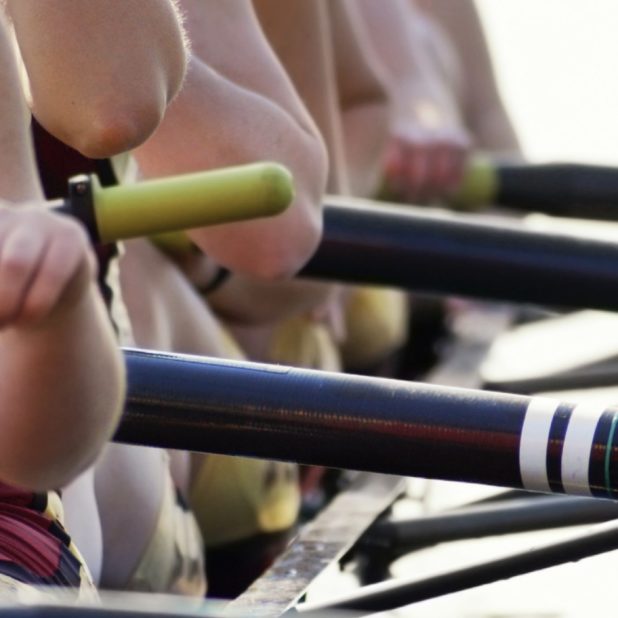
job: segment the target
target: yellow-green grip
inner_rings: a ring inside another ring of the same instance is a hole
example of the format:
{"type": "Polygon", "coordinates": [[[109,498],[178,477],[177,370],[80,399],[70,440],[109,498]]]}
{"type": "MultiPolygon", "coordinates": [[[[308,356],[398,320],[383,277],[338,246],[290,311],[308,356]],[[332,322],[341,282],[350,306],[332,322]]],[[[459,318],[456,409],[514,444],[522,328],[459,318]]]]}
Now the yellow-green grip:
{"type": "Polygon", "coordinates": [[[100,241],[106,242],[250,219],[277,215],[287,208],[294,196],[293,182],[290,172],[283,166],[276,163],[265,162],[184,175],[107,188],[101,188],[97,180],[93,178],[93,196],[95,215],[100,241]]]}
{"type": "MultiPolygon", "coordinates": [[[[498,193],[499,187],[499,181],[497,169],[490,159],[481,155],[474,155],[467,163],[461,183],[452,195],[448,196],[447,201],[449,205],[456,210],[469,211],[481,210],[493,203],[498,193]]],[[[384,182],[377,193],[377,200],[401,203],[401,199],[390,191],[384,182]]]]}
{"type": "Polygon", "coordinates": [[[466,167],[462,181],[455,193],[448,198],[449,205],[458,210],[470,211],[481,210],[494,202],[499,190],[499,180],[495,165],[488,158],[478,155],[471,157],[466,167]]]}

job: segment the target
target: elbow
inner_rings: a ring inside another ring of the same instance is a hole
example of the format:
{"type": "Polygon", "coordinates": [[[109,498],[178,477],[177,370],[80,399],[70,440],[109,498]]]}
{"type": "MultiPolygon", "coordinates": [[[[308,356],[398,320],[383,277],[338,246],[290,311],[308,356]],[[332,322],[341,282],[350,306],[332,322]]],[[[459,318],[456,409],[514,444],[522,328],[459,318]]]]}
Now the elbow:
{"type": "Polygon", "coordinates": [[[294,175],[297,179],[296,186],[297,195],[291,208],[295,214],[290,217],[287,230],[278,235],[279,242],[273,243],[270,251],[266,251],[260,260],[256,262],[254,276],[271,281],[280,281],[290,279],[296,275],[314,254],[321,240],[323,228],[323,201],[328,175],[328,155],[322,140],[318,137],[309,147],[303,168],[304,173],[294,175]]]}
{"type": "Polygon", "coordinates": [[[55,110],[35,106],[34,114],[43,127],[58,139],[87,157],[95,159],[106,158],[131,150],[145,141],[155,131],[162,119],[165,112],[165,99],[160,96],[142,102],[132,101],[125,105],[117,100],[112,99],[102,103],[83,106],[83,113],[62,114],[55,110]]]}
{"type": "Polygon", "coordinates": [[[131,150],[146,141],[158,126],[164,115],[164,105],[149,104],[144,106],[125,109],[107,109],[82,123],[80,131],[73,131],[68,144],[87,157],[95,159],[105,158],[131,150]]]}
{"type": "MultiPolygon", "coordinates": [[[[317,209],[314,200],[306,200],[312,202],[305,206],[306,213],[302,225],[299,225],[297,232],[284,235],[285,240],[272,248],[272,250],[264,253],[253,265],[251,275],[260,279],[273,282],[289,280],[295,276],[308,261],[315,252],[321,239],[323,222],[321,208],[317,209]]],[[[304,201],[301,197],[300,202],[304,201]]]]}

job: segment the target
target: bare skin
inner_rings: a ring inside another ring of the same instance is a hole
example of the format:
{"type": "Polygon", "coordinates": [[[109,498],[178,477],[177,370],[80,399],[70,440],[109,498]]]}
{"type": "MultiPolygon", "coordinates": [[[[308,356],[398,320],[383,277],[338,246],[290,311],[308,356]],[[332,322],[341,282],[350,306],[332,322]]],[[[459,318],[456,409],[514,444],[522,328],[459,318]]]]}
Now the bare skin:
{"type": "MultiPolygon", "coordinates": [[[[186,52],[184,36],[174,0],[135,0],[99,3],[76,0],[59,0],[53,3],[7,0],[6,5],[11,18],[29,80],[31,107],[39,120],[51,133],[88,156],[101,157],[118,153],[135,146],[149,136],[158,124],[167,105],[178,91],[185,72],[186,52]]],[[[95,495],[95,474],[91,467],[62,490],[68,528],[84,555],[97,582],[103,566],[103,536],[106,550],[122,548],[127,538],[110,538],[110,529],[101,530],[102,495],[95,495]]],[[[56,432],[72,427],[69,435],[83,446],[90,444],[73,430],[85,422],[93,433],[107,418],[101,410],[108,400],[100,394],[114,394],[113,373],[106,358],[111,352],[98,342],[90,359],[82,359],[66,386],[79,386],[82,399],[78,421],[55,421],[56,432]],[[88,372],[95,370],[99,386],[88,383],[88,372]],[[97,397],[85,402],[85,395],[93,392],[97,397]],[[94,420],[84,411],[96,413],[94,420]]],[[[75,341],[91,348],[98,333],[94,327],[77,324],[71,332],[66,328],[56,345],[47,344],[48,357],[55,348],[69,354],[75,341]],[[77,338],[70,335],[79,329],[85,333],[77,338]]],[[[110,460],[109,451],[114,452],[117,464],[133,465],[141,450],[113,445],[105,447],[102,462],[110,460]]],[[[97,318],[104,321],[116,361],[119,355],[116,340],[111,331],[106,311],[97,305],[97,318]]],[[[168,464],[159,456],[146,470],[162,479],[168,464]]],[[[63,266],[70,266],[72,238],[64,230],[63,266]]],[[[151,513],[157,514],[160,500],[157,492],[145,496],[135,493],[142,501],[151,500],[151,513]]],[[[49,367],[70,372],[74,362],[47,359],[49,367]]],[[[109,438],[113,428],[111,424],[86,463],[90,464],[109,438]]],[[[45,437],[46,444],[62,446],[62,441],[48,438],[55,433],[37,428],[39,438],[45,437]]],[[[64,455],[83,452],[71,443],[64,455]]],[[[50,486],[58,487],[73,478],[74,474],[50,486]]],[[[92,284],[92,292],[100,305],[99,293],[92,284]]],[[[60,391],[64,381],[56,376],[55,382],[60,391]]],[[[123,363],[116,370],[122,378],[123,363]]],[[[119,397],[115,421],[122,402],[119,397]]],[[[142,455],[140,461],[148,463],[148,457],[142,455]]],[[[147,492],[149,486],[146,482],[141,491],[147,492]]],[[[19,187],[26,186],[22,175],[19,187]]],[[[145,508],[144,525],[148,525],[145,508]]],[[[47,414],[50,422],[55,416],[47,414]]]]}
{"type": "Polygon", "coordinates": [[[302,0],[291,3],[280,0],[255,0],[255,5],[265,32],[324,136],[331,159],[328,192],[345,194],[352,191],[369,197],[377,186],[368,186],[363,190],[358,185],[375,183],[374,171],[379,165],[387,120],[387,101],[381,80],[377,75],[372,53],[362,40],[354,5],[343,0],[332,2],[302,0]],[[355,168],[355,179],[348,176],[351,167],[355,168]],[[374,160],[362,162],[367,152],[374,160]],[[370,180],[358,180],[359,176],[367,176],[370,180]],[[362,123],[363,131],[354,130],[362,123]],[[351,184],[357,185],[355,192],[351,184]]]}
{"type": "Polygon", "coordinates": [[[192,43],[192,54],[186,84],[157,132],[135,155],[145,177],[156,177],[182,172],[208,169],[263,159],[279,161],[290,169],[295,179],[296,197],[291,207],[278,217],[192,231],[191,238],[219,263],[239,273],[269,279],[277,279],[294,274],[314,251],[321,233],[321,198],[325,183],[327,163],[324,147],[316,129],[260,30],[250,2],[246,0],[235,0],[222,3],[217,0],[184,0],[182,5],[187,17],[187,27],[192,43]],[[255,242],[260,242],[260,251],[255,250],[255,242]]]}
{"type": "MultiPolygon", "coordinates": [[[[332,193],[372,195],[376,191],[386,130],[387,115],[386,96],[369,52],[362,40],[353,3],[338,0],[331,2],[313,1],[285,2],[281,0],[256,0],[254,4],[264,30],[325,138],[331,161],[328,189],[332,193]]],[[[244,346],[255,359],[268,360],[269,343],[275,326],[280,320],[303,314],[327,324],[337,339],[344,337],[341,288],[328,284],[293,282],[269,288],[235,278],[208,298],[214,308],[233,322],[244,346]],[[249,324],[256,328],[241,328],[249,324]]]]}
{"type": "Polygon", "coordinates": [[[0,412],[2,416],[0,480],[40,491],[62,486],[91,464],[115,428],[123,402],[124,374],[122,361],[101,299],[94,280],[94,259],[85,233],[77,223],[42,210],[41,191],[34,173],[34,162],[27,131],[26,116],[15,65],[4,24],[0,21],[0,87],[7,95],[0,102],[0,169],[10,171],[1,175],[0,226],[0,412]],[[32,387],[32,377],[36,375],[36,388],[32,387]]]}
{"type": "MultiPolygon", "coordinates": [[[[222,357],[226,356],[226,350],[216,320],[188,280],[168,258],[146,240],[135,240],[126,244],[126,252],[122,260],[121,279],[123,294],[130,316],[140,316],[134,322],[133,330],[136,344],[145,348],[222,357]]],[[[167,460],[158,449],[108,445],[97,467],[95,481],[104,536],[102,583],[113,588],[122,588],[130,578],[151,538],[157,522],[163,490],[163,481],[170,472],[167,460]]],[[[178,488],[187,495],[190,481],[190,460],[188,452],[170,452],[171,473],[178,488]]]]}
{"type": "MultiPolygon", "coordinates": [[[[153,137],[134,153],[146,178],[237,164],[258,159],[280,160],[296,174],[296,199],[286,214],[268,220],[224,226],[192,232],[193,240],[221,263],[254,275],[272,279],[291,274],[306,260],[316,244],[321,228],[321,198],[326,178],[326,157],[321,138],[262,34],[250,3],[243,1],[213,2],[184,2],[192,43],[192,55],[186,84],[153,137]],[[230,40],[239,41],[231,54],[230,40]]],[[[124,296],[132,319],[137,345],[164,350],[226,356],[225,346],[219,340],[218,325],[201,298],[176,266],[148,242],[128,242],[121,270],[124,296]]],[[[104,548],[102,582],[113,587],[125,585],[149,541],[156,522],[164,479],[169,470],[165,461],[152,450],[126,452],[115,446],[108,447],[97,469],[95,483],[101,506],[101,518],[105,537],[111,541],[104,548]],[[140,506],[130,512],[122,506],[129,501],[140,506]],[[124,470],[120,482],[116,471],[124,470]]],[[[188,453],[172,453],[171,470],[178,486],[185,490],[190,477],[188,453]]]]}
{"type": "MultiPolygon", "coordinates": [[[[409,0],[422,8],[446,34],[460,66],[461,75],[452,77],[456,82],[450,84],[459,97],[460,108],[466,125],[474,137],[476,146],[482,150],[515,154],[520,153],[520,145],[503,102],[496,82],[494,69],[486,39],[474,0],[465,0],[454,2],[447,0],[409,0]]],[[[438,50],[433,51],[438,59],[442,53],[438,50]]],[[[435,36],[432,40],[439,45],[439,37],[435,36]]]]}
{"type": "Polygon", "coordinates": [[[360,197],[372,197],[378,190],[382,172],[381,167],[386,140],[388,124],[388,100],[382,73],[373,50],[365,40],[357,2],[348,0],[335,0],[327,3],[330,16],[337,84],[339,95],[339,112],[341,116],[347,168],[351,194],[360,197]]]}
{"type": "Polygon", "coordinates": [[[435,44],[436,33],[431,28],[430,20],[408,0],[392,0],[385,4],[376,0],[361,0],[358,4],[366,37],[371,42],[384,73],[391,105],[390,139],[384,167],[386,186],[390,193],[411,202],[424,202],[443,197],[456,188],[462,179],[467,152],[471,142],[463,121],[454,87],[437,65],[437,60],[429,46],[435,44]]]}
{"type": "Polygon", "coordinates": [[[159,123],[168,104],[180,88],[185,69],[185,46],[176,7],[172,0],[107,0],[103,2],[92,2],[88,0],[56,0],[49,2],[34,0],[7,0],[7,9],[13,24],[30,82],[33,112],[44,127],[58,138],[89,157],[105,157],[125,151],[139,144],[151,134],[159,123]]]}

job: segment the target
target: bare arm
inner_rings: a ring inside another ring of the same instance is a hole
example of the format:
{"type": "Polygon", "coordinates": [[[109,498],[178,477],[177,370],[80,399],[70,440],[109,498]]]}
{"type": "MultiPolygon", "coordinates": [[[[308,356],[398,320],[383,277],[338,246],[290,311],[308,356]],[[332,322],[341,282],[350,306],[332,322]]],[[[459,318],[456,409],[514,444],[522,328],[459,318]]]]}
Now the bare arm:
{"type": "Polygon", "coordinates": [[[328,189],[330,193],[349,194],[349,183],[338,88],[330,19],[327,0],[301,0],[291,2],[287,0],[253,0],[263,29],[299,94],[315,121],[324,139],[329,155],[329,168],[328,189]]]}
{"type": "Polygon", "coordinates": [[[450,84],[446,85],[428,46],[428,33],[423,32],[422,13],[411,5],[409,0],[391,0],[386,4],[378,0],[358,0],[358,5],[365,33],[369,40],[381,65],[391,104],[393,117],[392,125],[409,122],[411,118],[421,122],[437,124],[461,122],[458,103],[450,84]]]}
{"type": "Polygon", "coordinates": [[[438,31],[429,29],[430,21],[420,10],[413,7],[408,0],[389,0],[388,4],[375,0],[359,0],[357,4],[366,36],[373,48],[383,70],[391,104],[391,132],[384,170],[387,186],[391,193],[409,201],[423,201],[441,197],[457,186],[462,176],[468,139],[459,110],[459,103],[454,88],[433,48],[440,45],[434,40],[438,31]]]}
{"type": "Polygon", "coordinates": [[[520,151],[520,146],[516,135],[498,89],[493,66],[485,35],[473,0],[459,0],[455,2],[448,0],[422,0],[418,3],[446,30],[457,53],[465,75],[462,81],[461,106],[466,122],[474,136],[479,147],[486,150],[516,153],[520,151]]]}
{"type": "Polygon", "coordinates": [[[44,127],[58,138],[89,157],[105,157],[130,149],[143,141],[155,128],[162,117],[166,107],[180,87],[185,68],[185,50],[180,21],[174,3],[170,0],[55,0],[51,2],[36,0],[8,0],[7,5],[15,30],[30,82],[33,112],[44,127]]]}
{"type": "Polygon", "coordinates": [[[25,118],[26,110],[19,94],[19,84],[4,25],[0,17],[0,89],[4,94],[0,103],[0,258],[0,436],[0,477],[2,481],[37,489],[59,487],[73,478],[93,460],[114,429],[121,409],[124,383],[122,363],[94,278],[92,257],[85,234],[76,223],[44,211],[40,207],[41,193],[35,173],[25,118]],[[39,202],[35,208],[14,208],[15,203],[27,199],[39,202]]]}
{"type": "Polygon", "coordinates": [[[290,169],[295,179],[296,197],[291,207],[279,217],[197,230],[191,233],[193,240],[206,252],[228,268],[245,274],[272,279],[293,275],[314,251],[321,234],[321,203],[326,177],[327,161],[324,147],[316,128],[263,35],[249,0],[186,0],[183,5],[192,42],[193,53],[185,86],[154,136],[135,153],[144,175],[154,177],[267,159],[281,162],[290,169]]]}
{"type": "MultiPolygon", "coordinates": [[[[330,19],[324,0],[303,0],[296,2],[285,0],[255,0],[254,5],[262,27],[271,45],[323,135],[329,154],[329,167],[328,188],[330,192],[345,193],[349,192],[333,51],[330,33],[330,19]]],[[[238,324],[272,324],[281,319],[309,311],[329,297],[331,288],[317,284],[297,281],[269,283],[251,277],[234,275],[223,287],[207,297],[208,301],[219,314],[238,324]]]]}
{"type": "Polygon", "coordinates": [[[352,195],[369,198],[377,192],[381,175],[381,168],[388,131],[388,99],[380,71],[372,50],[364,39],[356,4],[347,0],[330,0],[328,4],[334,53],[347,166],[352,195]]]}

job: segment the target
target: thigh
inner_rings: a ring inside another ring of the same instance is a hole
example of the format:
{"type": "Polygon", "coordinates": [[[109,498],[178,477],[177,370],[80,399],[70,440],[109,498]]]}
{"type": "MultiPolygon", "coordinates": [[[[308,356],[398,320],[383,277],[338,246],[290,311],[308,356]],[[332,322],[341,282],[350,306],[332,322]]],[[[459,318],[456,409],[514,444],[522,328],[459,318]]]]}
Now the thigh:
{"type": "Polygon", "coordinates": [[[164,494],[165,482],[169,474],[169,458],[163,450],[116,444],[108,444],[95,469],[95,489],[103,537],[103,566],[101,574],[101,583],[104,587],[119,588],[125,587],[149,544],[156,528],[164,494]]]}

